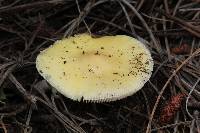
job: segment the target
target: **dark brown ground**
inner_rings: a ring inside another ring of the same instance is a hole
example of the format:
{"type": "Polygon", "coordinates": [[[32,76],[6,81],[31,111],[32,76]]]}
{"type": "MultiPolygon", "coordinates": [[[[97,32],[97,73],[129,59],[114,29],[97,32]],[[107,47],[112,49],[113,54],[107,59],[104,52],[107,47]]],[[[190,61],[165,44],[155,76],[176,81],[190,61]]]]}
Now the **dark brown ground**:
{"type": "Polygon", "coordinates": [[[142,133],[156,132],[161,133],[189,132],[193,133],[200,132],[200,82],[200,0],[194,0],[100,0],[13,0],[0,0],[0,117],[0,132],[9,133],[70,133],[76,132],[103,133],[133,133],[137,132],[142,133]],[[90,32],[95,35],[108,35],[125,34],[142,40],[143,39],[147,40],[155,63],[153,75],[148,83],[138,92],[132,96],[122,100],[110,103],[94,104],[96,103],[80,103],[70,100],[59,94],[52,93],[50,88],[38,73],[35,67],[35,58],[40,51],[52,44],[56,40],[68,36],[85,32],[90,32]]]}

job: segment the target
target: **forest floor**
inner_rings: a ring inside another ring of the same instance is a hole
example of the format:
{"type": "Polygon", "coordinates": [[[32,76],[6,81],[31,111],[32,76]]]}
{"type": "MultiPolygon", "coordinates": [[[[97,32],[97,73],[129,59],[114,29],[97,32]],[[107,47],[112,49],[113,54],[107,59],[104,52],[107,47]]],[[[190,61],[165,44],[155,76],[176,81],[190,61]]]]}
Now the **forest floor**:
{"type": "Polygon", "coordinates": [[[95,133],[148,133],[153,132],[164,133],[189,132],[191,133],[200,132],[200,35],[200,0],[90,0],[0,0],[0,132],[9,133],[95,133]],[[39,74],[36,69],[35,64],[35,60],[40,51],[53,44],[55,41],[66,37],[85,32],[99,36],[124,34],[138,39],[144,42],[150,49],[154,62],[154,70],[150,79],[140,91],[133,95],[118,101],[107,103],[92,103],[76,102],[69,99],[58,93],[52,93],[51,88],[39,74]]]}

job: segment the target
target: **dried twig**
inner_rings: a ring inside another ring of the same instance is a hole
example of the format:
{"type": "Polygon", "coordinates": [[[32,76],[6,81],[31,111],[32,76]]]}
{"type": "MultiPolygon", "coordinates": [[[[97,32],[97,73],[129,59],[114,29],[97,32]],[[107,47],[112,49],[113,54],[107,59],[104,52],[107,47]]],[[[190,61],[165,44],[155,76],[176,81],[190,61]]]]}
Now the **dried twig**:
{"type": "Polygon", "coordinates": [[[161,97],[165,90],[168,85],[172,79],[176,74],[189,60],[195,56],[200,53],[200,49],[197,49],[195,52],[190,55],[187,59],[183,61],[181,65],[179,65],[179,66],[172,74],[168,79],[167,81],[161,90],[159,95],[154,106],[152,111],[151,114],[148,125],[146,131],[146,133],[150,133],[151,127],[151,123],[153,119],[154,114],[156,110],[161,97]]]}

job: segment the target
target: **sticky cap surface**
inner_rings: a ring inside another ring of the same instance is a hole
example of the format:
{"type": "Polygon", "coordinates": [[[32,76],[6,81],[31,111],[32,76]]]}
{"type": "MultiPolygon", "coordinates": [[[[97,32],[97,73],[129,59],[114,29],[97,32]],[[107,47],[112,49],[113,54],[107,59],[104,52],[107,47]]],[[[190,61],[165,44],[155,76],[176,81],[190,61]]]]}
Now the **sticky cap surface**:
{"type": "Polygon", "coordinates": [[[153,69],[153,61],[149,51],[142,43],[131,37],[123,35],[110,36],[106,36],[98,38],[93,38],[87,34],[81,34],[61,40],[56,41],[53,45],[46,49],[41,52],[38,56],[36,60],[36,66],[40,74],[55,88],[61,93],[67,97],[76,100],[80,101],[82,100],[94,102],[104,102],[113,101],[124,98],[131,95],[143,87],[145,83],[149,80],[153,69]]]}

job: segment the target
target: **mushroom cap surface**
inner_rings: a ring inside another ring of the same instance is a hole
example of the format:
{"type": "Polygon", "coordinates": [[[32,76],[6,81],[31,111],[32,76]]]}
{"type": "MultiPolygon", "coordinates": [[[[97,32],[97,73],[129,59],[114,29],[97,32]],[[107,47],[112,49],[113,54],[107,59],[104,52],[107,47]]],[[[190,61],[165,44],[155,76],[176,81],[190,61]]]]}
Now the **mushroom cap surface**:
{"type": "Polygon", "coordinates": [[[36,67],[39,73],[57,90],[65,96],[74,100],[81,101],[81,100],[91,102],[106,102],[118,100],[124,98],[133,94],[142,88],[149,79],[151,75],[153,68],[153,60],[149,51],[145,46],[145,45],[133,38],[125,35],[108,36],[104,36],[99,38],[94,38],[87,34],[80,34],[57,41],[52,45],[48,48],[40,52],[36,60],[36,67]]]}

